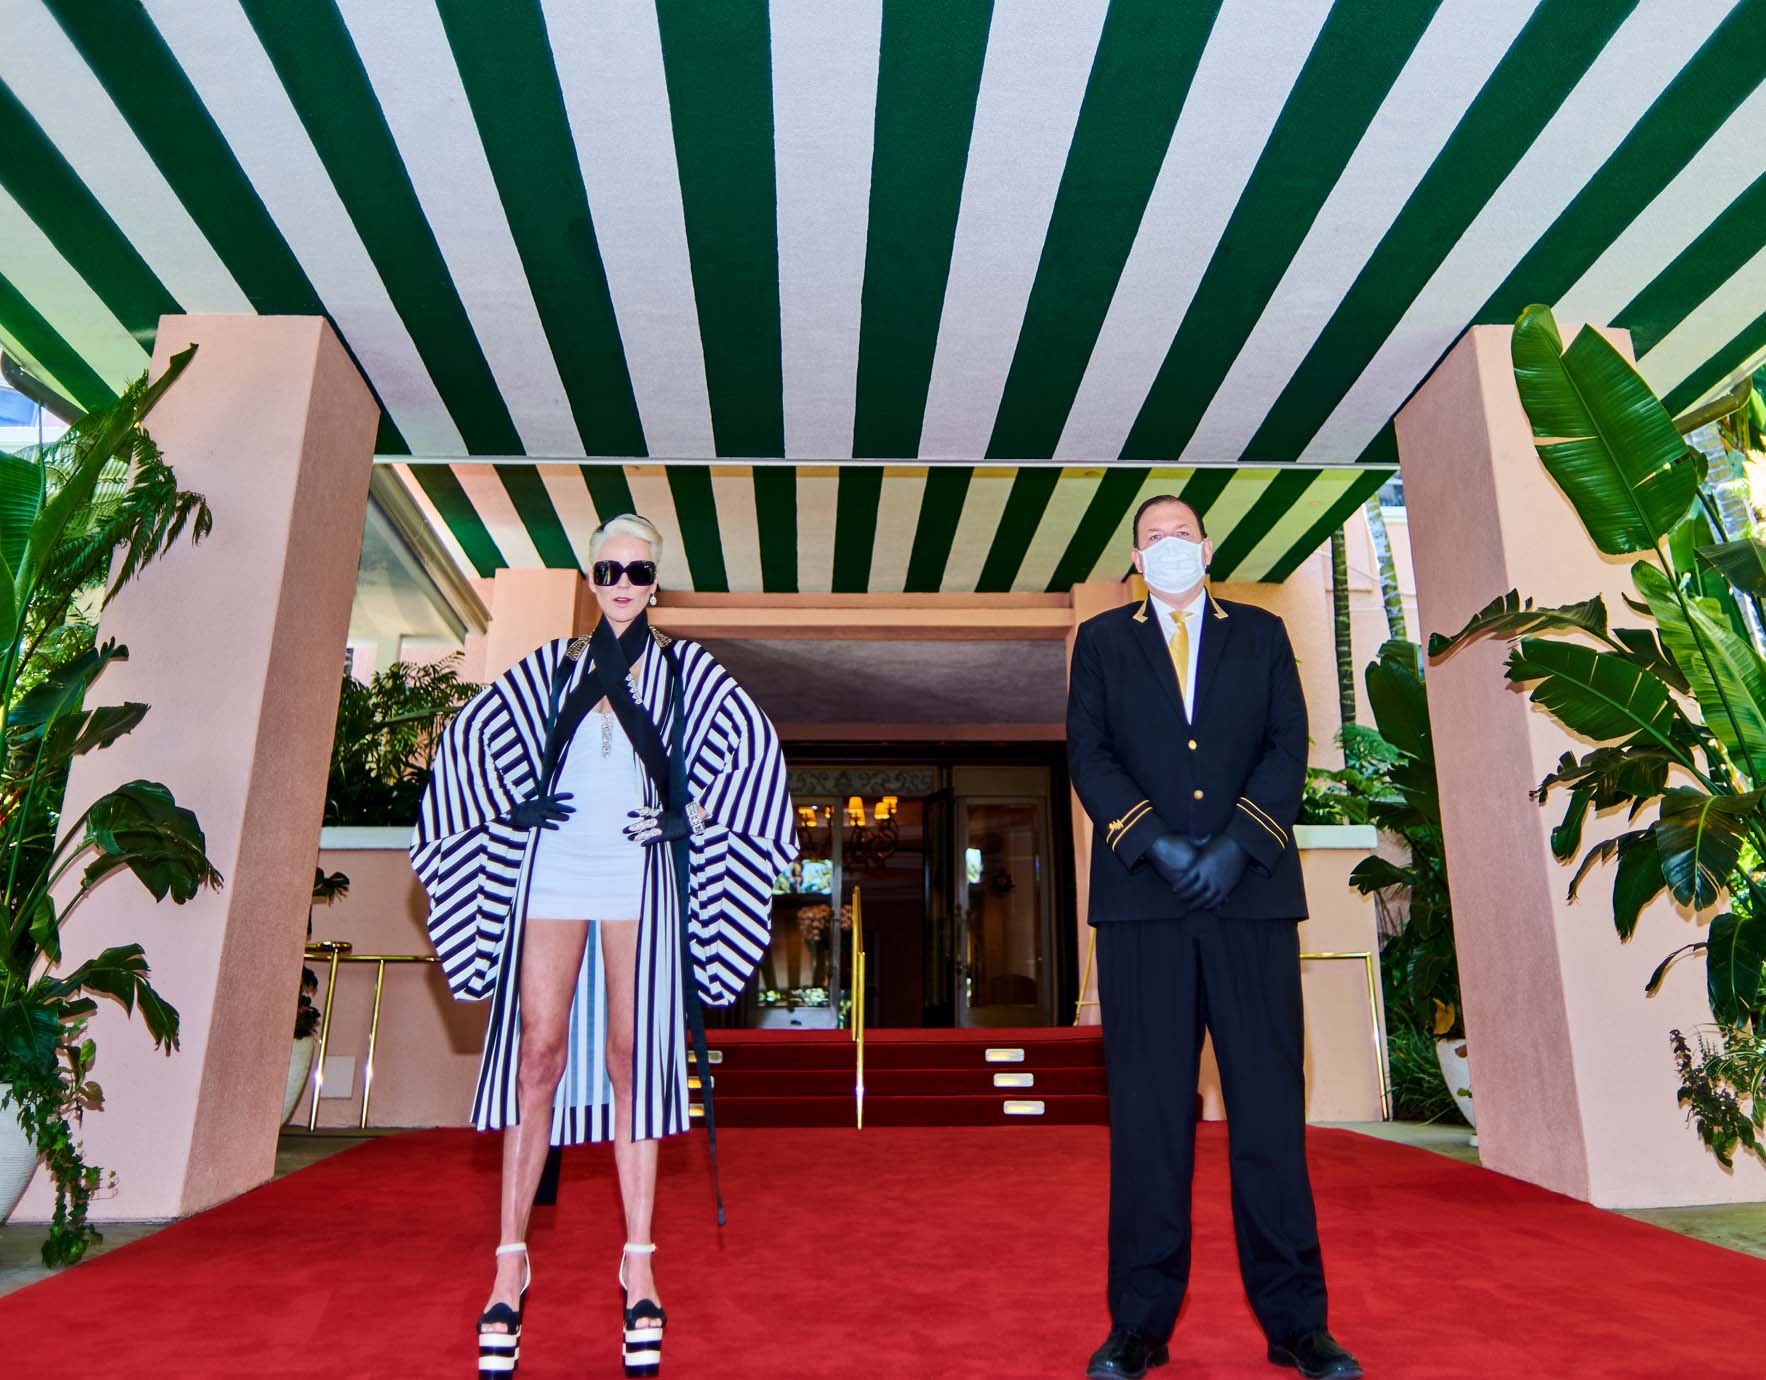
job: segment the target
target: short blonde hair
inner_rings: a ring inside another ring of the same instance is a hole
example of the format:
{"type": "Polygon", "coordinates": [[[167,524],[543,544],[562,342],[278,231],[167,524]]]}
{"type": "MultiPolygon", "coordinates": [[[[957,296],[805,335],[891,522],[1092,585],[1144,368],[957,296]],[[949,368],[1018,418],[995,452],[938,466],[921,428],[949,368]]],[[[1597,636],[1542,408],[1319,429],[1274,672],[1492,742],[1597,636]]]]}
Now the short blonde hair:
{"type": "Polygon", "coordinates": [[[616,516],[605,521],[593,533],[590,540],[590,553],[591,561],[598,559],[600,549],[605,539],[612,536],[623,535],[647,542],[651,547],[653,561],[660,563],[662,555],[663,538],[656,526],[640,515],[628,513],[616,516]]]}

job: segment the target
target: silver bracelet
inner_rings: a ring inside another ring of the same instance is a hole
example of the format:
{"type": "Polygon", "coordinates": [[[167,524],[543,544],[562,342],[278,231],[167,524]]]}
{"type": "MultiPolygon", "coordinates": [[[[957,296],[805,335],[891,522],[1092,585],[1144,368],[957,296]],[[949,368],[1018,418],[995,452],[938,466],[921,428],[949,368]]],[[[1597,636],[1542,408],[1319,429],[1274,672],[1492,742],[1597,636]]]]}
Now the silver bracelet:
{"type": "Polygon", "coordinates": [[[697,802],[689,802],[685,808],[685,814],[695,839],[702,839],[705,833],[706,823],[704,812],[697,802]]]}

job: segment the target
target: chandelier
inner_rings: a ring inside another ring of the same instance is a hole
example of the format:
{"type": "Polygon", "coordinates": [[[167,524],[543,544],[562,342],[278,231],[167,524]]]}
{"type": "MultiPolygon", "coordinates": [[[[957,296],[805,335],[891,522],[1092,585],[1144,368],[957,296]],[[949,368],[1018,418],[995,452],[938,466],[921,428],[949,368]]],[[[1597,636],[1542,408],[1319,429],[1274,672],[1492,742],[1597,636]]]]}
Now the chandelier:
{"type": "MultiPolygon", "coordinates": [[[[849,797],[840,817],[843,865],[849,868],[880,869],[897,850],[899,841],[897,822],[899,798],[892,795],[882,797],[868,810],[863,797],[854,795],[849,797]]],[[[798,826],[800,833],[807,835],[833,824],[834,806],[798,806],[798,826]]]]}

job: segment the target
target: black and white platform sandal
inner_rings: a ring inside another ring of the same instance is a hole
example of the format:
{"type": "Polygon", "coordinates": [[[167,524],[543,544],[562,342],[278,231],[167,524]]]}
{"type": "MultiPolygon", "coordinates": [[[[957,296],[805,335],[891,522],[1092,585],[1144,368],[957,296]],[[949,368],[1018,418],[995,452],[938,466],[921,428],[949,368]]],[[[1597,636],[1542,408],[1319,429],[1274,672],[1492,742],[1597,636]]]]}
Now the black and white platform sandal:
{"type": "MultiPolygon", "coordinates": [[[[626,1377],[653,1377],[659,1375],[666,1315],[663,1309],[651,1299],[642,1299],[630,1306],[626,1306],[625,1262],[622,1254],[619,1276],[622,1317],[622,1360],[626,1377]]],[[[626,1242],[623,1255],[652,1255],[656,1250],[656,1245],[626,1242]]]]}
{"type": "Polygon", "coordinates": [[[520,1252],[524,1257],[524,1278],[517,1306],[501,1303],[494,1304],[482,1314],[478,1322],[479,1361],[478,1374],[480,1380],[502,1380],[513,1375],[517,1369],[525,1296],[532,1279],[531,1263],[526,1259],[527,1248],[524,1241],[497,1246],[495,1254],[499,1257],[520,1252]]]}

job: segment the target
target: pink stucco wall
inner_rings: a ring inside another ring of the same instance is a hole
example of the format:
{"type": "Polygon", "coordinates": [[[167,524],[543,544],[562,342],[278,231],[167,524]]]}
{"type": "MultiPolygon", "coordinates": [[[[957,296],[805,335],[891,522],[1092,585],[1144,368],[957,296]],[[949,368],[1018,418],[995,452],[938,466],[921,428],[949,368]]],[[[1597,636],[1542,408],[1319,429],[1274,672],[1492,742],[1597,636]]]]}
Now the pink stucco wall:
{"type": "MultiPolygon", "coordinates": [[[[331,329],[321,319],[294,317],[167,317],[160,322],[153,369],[191,341],[199,354],[149,419],[149,428],[184,487],[205,493],[215,513],[213,535],[196,548],[182,544],[142,572],[103,613],[99,635],[128,645],[132,656],[99,682],[100,703],[140,700],[152,706],[143,726],[108,749],[75,759],[63,814],[70,819],[101,793],[133,777],[161,780],[199,817],[225,886],[182,907],[156,902],[128,876],[112,877],[75,911],[64,932],[66,967],[112,944],[143,943],[157,988],[183,1013],[182,1050],[169,1058],[152,1050],[139,1023],[105,1000],[92,1023],[107,1106],[84,1120],[83,1134],[90,1161],[118,1172],[118,1188],[92,1204],[94,1219],[160,1218],[192,1212],[264,1181],[273,1167],[302,939],[363,522],[378,408],[331,329]]],[[[49,1196],[41,1175],[18,1212],[23,1219],[47,1215],[49,1196]]]]}
{"type": "MultiPolygon", "coordinates": [[[[1565,899],[1572,870],[1551,857],[1547,836],[1561,810],[1540,810],[1527,796],[1564,751],[1587,751],[1506,682],[1502,645],[1484,642],[1430,666],[1429,683],[1481,1154],[1489,1167],[1607,1206],[1637,1206],[1766,1198],[1766,1169],[1748,1162],[1724,1173],[1684,1123],[1666,1032],[1708,1020],[1702,963],[1681,962],[1655,999],[1644,996],[1644,982],[1661,956],[1696,935],[1689,918],[1664,898],[1646,910],[1630,943],[1619,943],[1611,922],[1610,873],[1596,873],[1575,905],[1565,899]]],[[[1492,598],[1514,587],[1548,607],[1604,593],[1614,623],[1634,622],[1620,600],[1630,590],[1629,561],[1600,557],[1538,459],[1513,381],[1507,327],[1474,327],[1397,418],[1422,623],[1431,630],[1455,630],[1492,598]]],[[[1591,821],[1585,844],[1628,827],[1623,817],[1591,821]]]]}

